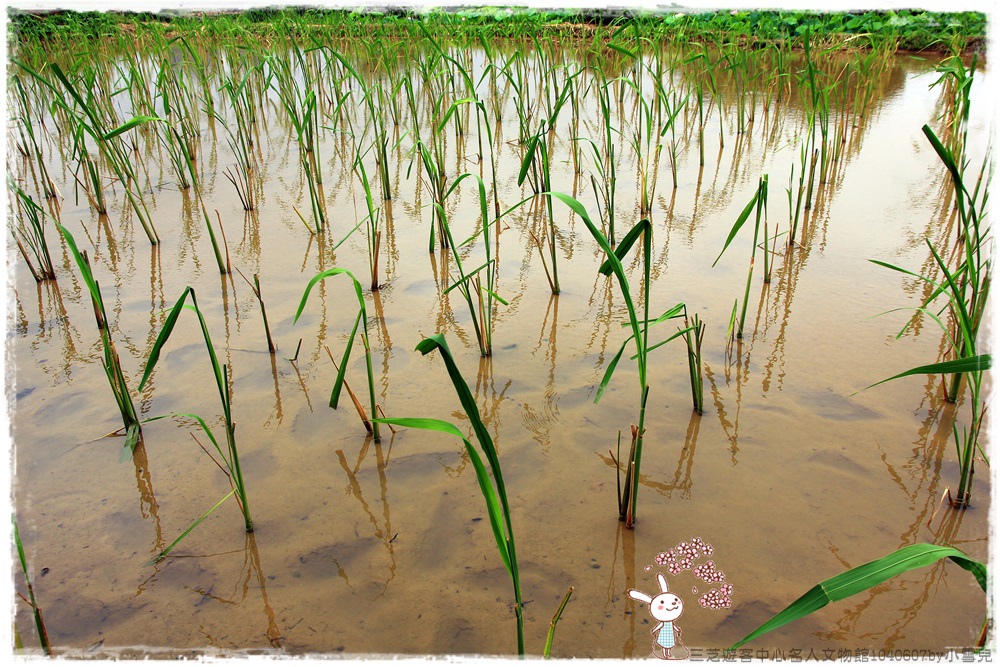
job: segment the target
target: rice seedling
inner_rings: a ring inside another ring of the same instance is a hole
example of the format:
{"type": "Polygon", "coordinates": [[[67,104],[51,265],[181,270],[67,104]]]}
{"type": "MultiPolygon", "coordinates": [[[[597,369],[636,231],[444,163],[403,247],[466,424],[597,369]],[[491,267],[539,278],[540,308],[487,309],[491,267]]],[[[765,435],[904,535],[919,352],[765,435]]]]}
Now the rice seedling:
{"type": "MultiPolygon", "coordinates": [[[[51,656],[51,648],[46,628],[38,605],[35,596],[22,543],[19,536],[16,519],[12,514],[13,535],[28,594],[27,599],[19,593],[18,594],[31,608],[39,643],[43,652],[47,656],[51,656]]],[[[14,631],[17,636],[16,626],[14,631]]]]}
{"type": "Polygon", "coordinates": [[[188,161],[196,157],[199,145],[198,138],[200,133],[195,116],[197,106],[193,99],[193,95],[183,79],[183,70],[174,67],[164,60],[157,78],[156,84],[163,111],[163,116],[175,131],[162,138],[168,149],[174,170],[180,179],[182,190],[188,187],[185,175],[184,159],[186,154],[188,161]],[[181,151],[180,144],[186,149],[181,151]]]}
{"type": "Polygon", "coordinates": [[[529,75],[527,71],[526,56],[518,49],[500,70],[514,92],[514,106],[517,114],[519,126],[518,143],[523,146],[530,141],[532,129],[531,119],[533,115],[530,87],[527,80],[529,75]]]}
{"type": "MultiPolygon", "coordinates": [[[[172,126],[168,126],[168,132],[172,134],[177,148],[181,156],[182,162],[186,167],[206,227],[220,274],[226,275],[232,273],[227,249],[225,259],[223,253],[214,231],[213,225],[203,198],[198,176],[194,169],[194,161],[188,150],[187,145],[180,136],[177,129],[172,126]]],[[[225,243],[225,233],[219,215],[219,227],[225,243]]]]}
{"type": "MultiPolygon", "coordinates": [[[[493,132],[490,128],[488,114],[485,104],[479,97],[477,93],[478,86],[488,73],[492,76],[495,88],[495,69],[491,61],[486,67],[482,76],[478,82],[474,81],[469,69],[443,51],[437,41],[431,40],[432,44],[438,49],[442,58],[453,65],[465,84],[467,97],[455,100],[449,107],[439,125],[441,129],[446,125],[451,116],[463,105],[472,105],[475,109],[479,148],[480,164],[485,157],[482,145],[482,135],[485,129],[489,151],[489,162],[494,185],[493,190],[494,214],[496,219],[501,218],[496,172],[496,157],[494,145],[493,132]]],[[[487,54],[491,53],[487,47],[487,54]]]]}
{"type": "MultiPolygon", "coordinates": [[[[945,398],[951,402],[957,402],[963,379],[967,377],[970,396],[970,424],[960,432],[956,423],[953,430],[960,466],[960,478],[956,496],[952,500],[952,505],[963,508],[969,506],[977,452],[989,463],[979,441],[985,410],[981,394],[985,371],[991,366],[990,355],[978,353],[979,330],[984,317],[991,285],[992,232],[984,220],[992,169],[989,150],[985,156],[975,186],[970,193],[965,181],[965,164],[959,164],[953,152],[941,142],[928,125],[923,125],[923,132],[948,171],[953,184],[961,229],[958,267],[951,268],[928,239],[924,240],[934,259],[934,265],[943,277],[923,275],[879,260],[869,260],[876,264],[919,279],[934,288],[916,311],[928,315],[942,328],[954,359],[912,369],[876,384],[911,375],[942,373],[954,374],[945,390],[945,398]],[[946,304],[935,312],[930,305],[942,295],[946,304]],[[949,315],[947,324],[941,318],[945,310],[949,315]]],[[[901,337],[910,327],[909,322],[896,337],[901,337]]]]}
{"type": "Polygon", "coordinates": [[[602,218],[607,230],[607,237],[611,245],[616,245],[615,222],[615,197],[617,186],[615,143],[612,135],[621,131],[612,126],[612,108],[608,82],[602,69],[596,67],[593,72],[599,81],[595,87],[598,101],[602,128],[603,154],[599,153],[596,144],[592,143],[595,167],[601,179],[600,185],[592,178],[592,185],[596,196],[599,188],[600,192],[598,199],[602,204],[602,218]]]}
{"type": "Polygon", "coordinates": [[[327,225],[326,205],[322,187],[322,175],[319,168],[320,160],[318,156],[318,135],[319,129],[317,96],[312,77],[302,50],[293,43],[290,47],[299,65],[298,70],[305,81],[303,85],[298,82],[291,62],[274,54],[266,57],[280,102],[295,131],[296,140],[299,146],[301,164],[309,192],[311,209],[316,232],[320,233],[327,225]]]}
{"type": "Polygon", "coordinates": [[[956,165],[964,165],[971,103],[970,96],[979,57],[973,54],[970,66],[966,67],[961,57],[954,55],[935,68],[942,75],[931,86],[943,86],[946,99],[945,108],[940,119],[942,123],[945,139],[942,144],[947,147],[956,165]]]}
{"type": "Polygon", "coordinates": [[[126,438],[122,453],[122,460],[131,456],[141,436],[141,423],[133,403],[126,379],[122,370],[120,358],[110,334],[110,328],[99,284],[94,277],[86,252],[81,253],[72,234],[56,221],[57,228],[64,239],[75,261],[92,300],[97,326],[100,332],[104,358],[102,364],[120,412],[126,434],[126,438]]]}
{"type": "Polygon", "coordinates": [[[517,181],[518,186],[522,185],[530,169],[538,169],[540,173],[535,192],[544,198],[549,221],[546,238],[549,250],[550,265],[546,261],[543,253],[541,241],[533,236],[541,256],[552,294],[560,294],[560,287],[558,273],[556,228],[551,199],[547,194],[551,189],[550,168],[547,142],[545,136],[544,123],[537,133],[529,139],[521,165],[517,181]]]}
{"type": "MultiPolygon", "coordinates": [[[[297,310],[293,323],[301,316],[313,287],[321,280],[338,275],[345,275],[352,281],[358,304],[358,312],[341,360],[329,404],[334,410],[338,407],[340,395],[345,383],[346,371],[359,325],[363,325],[361,336],[361,340],[364,347],[371,413],[372,417],[376,416],[378,407],[375,398],[375,387],[372,366],[367,311],[360,283],[349,270],[339,268],[332,268],[319,273],[310,280],[306,287],[297,310]]],[[[377,442],[381,439],[377,421],[368,420],[362,414],[362,420],[368,430],[377,442]]]]}
{"type": "Polygon", "coordinates": [[[519,657],[524,655],[523,605],[518,565],[509,505],[497,451],[489,432],[482,420],[474,397],[463,377],[443,336],[437,334],[421,340],[416,349],[424,355],[437,350],[445,364],[462,406],[472,426],[480,447],[489,465],[487,469],[475,447],[455,425],[441,420],[424,418],[385,418],[374,421],[405,427],[429,430],[456,436],[462,440],[475,470],[482,494],[486,502],[490,522],[502,561],[512,581],[515,600],[514,606],[517,628],[517,648],[519,657]]]}
{"type": "Polygon", "coordinates": [[[359,152],[356,157],[354,166],[361,178],[365,196],[365,201],[368,214],[365,219],[367,230],[367,247],[371,280],[370,289],[374,292],[378,290],[380,286],[378,278],[379,258],[382,237],[381,220],[381,210],[374,205],[371,189],[367,174],[363,161],[364,155],[359,152]]]}
{"type": "Polygon", "coordinates": [[[640,196],[640,216],[646,216],[651,214],[659,162],[659,156],[662,149],[662,144],[659,140],[659,135],[654,126],[654,114],[652,108],[642,95],[641,90],[630,81],[623,82],[633,89],[640,105],[639,114],[639,119],[635,126],[634,134],[630,136],[630,144],[635,152],[638,168],[638,181],[640,196]],[[643,132],[645,128],[645,140],[643,140],[643,132]]]}
{"type": "Polygon", "coordinates": [[[454,258],[458,272],[458,276],[454,283],[444,290],[444,294],[457,289],[465,300],[468,306],[478,344],[483,357],[491,357],[493,349],[492,342],[495,301],[505,305],[510,305],[496,291],[497,266],[493,254],[490,237],[490,226],[498,224],[500,219],[530,199],[526,199],[516,204],[491,222],[488,217],[488,206],[485,183],[479,175],[466,173],[458,177],[449,189],[448,195],[455,191],[459,184],[468,176],[477,180],[482,229],[460,244],[456,245],[447,218],[443,216],[445,233],[451,246],[459,248],[473,243],[478,236],[482,236],[485,253],[485,262],[470,272],[465,273],[459,253],[455,253],[454,258]],[[485,274],[485,284],[481,278],[485,274]]]}
{"type": "Polygon", "coordinates": [[[662,100],[666,113],[666,119],[660,132],[660,137],[664,137],[669,129],[671,136],[668,155],[670,159],[670,163],[673,187],[676,191],[678,186],[677,175],[677,148],[675,122],[677,117],[687,104],[690,94],[686,94],[682,99],[677,92],[673,93],[672,100],[668,99],[666,91],[657,79],[657,87],[658,99],[662,100]]]}
{"type": "Polygon", "coordinates": [[[648,353],[691,329],[684,329],[658,344],[650,347],[648,339],[649,327],[680,315],[684,310],[684,304],[678,304],[654,320],[649,318],[649,295],[652,243],[652,225],[648,219],[642,219],[629,231],[614,250],[605,236],[594,224],[583,205],[573,197],[559,192],[547,192],[549,196],[559,199],[581,218],[607,257],[599,270],[604,275],[609,276],[613,273],[617,279],[628,313],[632,334],[626,340],[608,365],[595,397],[595,404],[599,401],[629,341],[634,341],[636,353],[633,358],[637,361],[640,398],[638,424],[631,427],[632,437],[627,461],[623,488],[620,471],[620,437],[618,456],[612,458],[619,463],[618,484],[618,505],[620,519],[625,521],[627,527],[632,528],[636,520],[637,497],[642,453],[645,434],[645,419],[649,390],[647,377],[649,368],[648,353]],[[637,313],[630,286],[621,261],[641,236],[643,241],[642,250],[644,273],[644,292],[641,296],[643,311],[641,320],[637,313]]]}
{"type": "Polygon", "coordinates": [[[191,309],[197,316],[209,356],[216,385],[219,392],[223,413],[226,441],[226,450],[221,447],[208,426],[201,418],[194,415],[183,415],[193,417],[199,422],[224,463],[220,465],[234,489],[214,507],[197,521],[169,547],[158,555],[155,561],[162,560],[176,544],[227,498],[234,493],[244,518],[246,532],[253,532],[253,523],[249,508],[247,492],[241,469],[235,438],[235,425],[232,416],[230,381],[230,372],[227,365],[219,363],[204,316],[197,304],[195,290],[188,285],[179,299],[171,309],[158,336],[151,349],[138,390],[142,391],[158,361],[162,350],[174,329],[183,308],[191,309]],[[188,306],[184,303],[189,295],[192,303],[188,306]]]}
{"type": "MultiPolygon", "coordinates": [[[[754,195],[741,213],[732,227],[722,250],[712,265],[714,267],[749,217],[751,213],[755,211],[755,222],[752,248],[743,303],[735,332],[737,339],[743,339],[745,331],[745,320],[750,289],[761,227],[762,215],[766,226],[767,190],[768,177],[766,173],[760,180],[754,195]]],[[[770,252],[765,243],[764,254],[770,252]]]]}
{"type": "MultiPolygon", "coordinates": [[[[369,125],[373,128],[374,138],[373,146],[382,190],[383,200],[389,202],[392,198],[390,188],[390,181],[388,168],[389,136],[385,122],[385,116],[382,110],[385,106],[385,92],[381,85],[376,83],[370,86],[351,64],[340,53],[334,52],[334,56],[355,79],[358,83],[362,92],[362,98],[367,105],[369,125]]],[[[364,176],[366,190],[370,201],[370,193],[367,184],[367,176],[364,176]]]]}
{"type": "Polygon", "coordinates": [[[65,112],[68,118],[96,141],[102,155],[107,161],[124,187],[126,197],[139,220],[151,244],[156,245],[159,239],[144,200],[137,190],[137,175],[119,136],[139,125],[148,121],[161,119],[142,116],[137,116],[109,131],[107,121],[94,95],[94,87],[86,87],[89,96],[85,99],[80,93],[78,87],[71,82],[57,64],[49,63],[48,68],[69,94],[84,116],[79,117],[63,98],[59,88],[45,77],[21,61],[14,59],[15,63],[55,94],[54,106],[65,112]]]}
{"type": "Polygon", "coordinates": [[[11,233],[36,282],[55,279],[55,274],[45,235],[45,227],[46,213],[42,207],[32,199],[30,195],[17,185],[12,176],[8,172],[8,186],[14,195],[18,213],[19,224],[15,227],[12,216],[8,224],[11,233]],[[31,261],[33,256],[35,263],[31,261]]]}
{"type": "Polygon", "coordinates": [[[694,410],[700,414],[704,412],[704,397],[702,351],[702,347],[705,331],[705,324],[700,319],[698,314],[693,315],[690,326],[688,322],[687,315],[685,308],[684,331],[684,340],[686,346],[690,380],[694,410]]]}
{"type": "Polygon", "coordinates": [[[985,565],[971,558],[960,550],[949,546],[919,543],[906,546],[882,558],[856,567],[817,584],[789,606],[728,649],[733,651],[751,641],[786,624],[807,616],[830,603],[839,601],[870,589],[887,580],[909,571],[930,565],[946,558],[973,574],[984,593],[987,593],[988,572],[985,565]]]}
{"type": "Polygon", "coordinates": [[[107,205],[104,193],[104,187],[99,162],[93,158],[87,147],[82,125],[77,125],[72,134],[72,154],[77,160],[77,166],[74,172],[74,178],[76,182],[83,190],[90,204],[99,215],[107,215],[107,205]],[[83,178],[79,175],[82,170],[83,178]]]}
{"type": "Polygon", "coordinates": [[[45,160],[31,121],[30,114],[31,107],[21,76],[12,76],[11,80],[16,91],[20,109],[20,113],[17,117],[18,132],[21,140],[17,145],[18,149],[26,159],[33,159],[32,163],[38,171],[38,180],[45,198],[49,199],[58,196],[57,188],[49,175],[45,160]]]}
{"type": "Polygon", "coordinates": [[[255,210],[256,206],[255,188],[252,179],[255,169],[255,164],[252,149],[253,141],[250,126],[253,110],[249,87],[250,77],[258,71],[253,69],[245,74],[238,84],[231,78],[227,79],[222,86],[233,112],[236,123],[235,133],[218,113],[212,112],[212,116],[222,125],[226,133],[228,143],[236,159],[235,171],[227,167],[223,173],[236,190],[242,206],[245,211],[255,210]]]}

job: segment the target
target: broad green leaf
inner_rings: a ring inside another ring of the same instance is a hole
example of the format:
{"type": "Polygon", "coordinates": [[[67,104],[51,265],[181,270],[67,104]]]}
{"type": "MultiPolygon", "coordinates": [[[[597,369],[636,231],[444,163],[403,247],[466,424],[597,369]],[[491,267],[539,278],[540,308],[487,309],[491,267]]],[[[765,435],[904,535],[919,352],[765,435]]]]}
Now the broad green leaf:
{"type": "Polygon", "coordinates": [[[382,423],[394,425],[406,428],[414,428],[439,432],[449,434],[464,440],[466,435],[453,424],[442,420],[430,418],[409,418],[394,417],[390,418],[380,418],[371,420],[375,423],[382,423]]]}
{"type": "Polygon", "coordinates": [[[362,319],[364,315],[360,309],[347,342],[338,371],[334,386],[331,393],[329,404],[331,408],[337,409],[339,404],[339,398],[342,392],[346,377],[346,372],[357,331],[362,319]]]}
{"type": "MultiPolygon", "coordinates": [[[[614,253],[621,262],[634,244],[644,232],[652,233],[652,226],[648,219],[644,218],[637,223],[632,228],[618,244],[614,253]]],[[[598,272],[606,276],[611,276],[612,272],[611,259],[606,259],[599,268],[598,272]]]]}
{"type": "Polygon", "coordinates": [[[466,449],[473,464],[482,493],[486,502],[491,525],[501,558],[509,574],[514,577],[509,552],[509,545],[504,533],[503,516],[503,511],[487,471],[480,457],[470,442],[463,438],[466,449]]]}
{"type": "Polygon", "coordinates": [[[99,290],[90,269],[84,261],[73,236],[60,222],[56,221],[55,225],[66,241],[67,244],[91,295],[97,302],[102,303],[102,301],[99,290]]]}
{"type": "Polygon", "coordinates": [[[975,356],[931,364],[913,368],[868,386],[865,390],[893,380],[913,375],[962,373],[986,370],[991,367],[991,357],[988,353],[975,356]]]}
{"type": "Polygon", "coordinates": [[[749,217],[751,212],[756,204],[760,194],[759,188],[740,215],[732,228],[721,252],[712,265],[714,267],[722,256],[738,232],[749,217]]]}
{"type": "Polygon", "coordinates": [[[137,116],[109,132],[101,137],[101,141],[107,141],[134,128],[140,124],[152,121],[159,121],[166,122],[165,119],[147,116],[137,116]]]}
{"type": "Polygon", "coordinates": [[[518,186],[522,185],[533,160],[536,147],[539,141],[539,135],[535,135],[530,139],[526,148],[524,157],[522,161],[517,181],[518,186]]]}
{"type": "Polygon", "coordinates": [[[952,547],[929,544],[913,544],[882,558],[851,569],[816,585],[797,600],[728,649],[733,650],[772,630],[810,614],[831,602],[839,601],[869,589],[889,579],[905,572],[932,564],[946,557],[973,574],[983,591],[987,592],[987,570],[985,565],[968,557],[965,553],[952,547]]]}
{"type": "Polygon", "coordinates": [[[163,327],[154,344],[146,364],[144,373],[138,389],[141,393],[153,369],[159,358],[161,350],[163,346],[169,337],[183,308],[187,295],[193,291],[191,287],[187,286],[178,301],[170,310],[163,327]]]}
{"type": "Polygon", "coordinates": [[[631,336],[622,343],[620,348],[609,363],[597,391],[594,402],[595,404],[599,402],[615,370],[618,363],[621,358],[628,343],[635,337],[631,336]]]}

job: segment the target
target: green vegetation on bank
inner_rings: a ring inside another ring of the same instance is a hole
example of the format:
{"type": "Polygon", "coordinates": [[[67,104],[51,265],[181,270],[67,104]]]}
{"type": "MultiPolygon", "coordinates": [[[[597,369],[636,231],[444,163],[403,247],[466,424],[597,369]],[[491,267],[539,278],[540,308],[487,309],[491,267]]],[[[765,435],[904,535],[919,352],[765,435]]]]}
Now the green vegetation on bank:
{"type": "Polygon", "coordinates": [[[455,36],[524,37],[543,32],[557,36],[609,37],[624,25],[636,24],[643,36],[672,40],[727,39],[737,41],[799,43],[805,33],[848,48],[867,48],[873,42],[893,42],[901,49],[960,52],[980,48],[985,42],[986,18],[982,12],[935,13],[917,10],[818,13],[814,11],[745,10],[689,13],[616,10],[590,10],[568,9],[548,11],[529,8],[491,7],[425,11],[403,8],[352,10],[290,7],[206,14],[198,12],[27,12],[9,9],[11,35],[21,43],[36,41],[97,40],[127,32],[140,39],[149,34],[194,33],[209,37],[253,35],[265,38],[291,34],[363,35],[367,37],[417,35],[421,26],[455,36]]]}

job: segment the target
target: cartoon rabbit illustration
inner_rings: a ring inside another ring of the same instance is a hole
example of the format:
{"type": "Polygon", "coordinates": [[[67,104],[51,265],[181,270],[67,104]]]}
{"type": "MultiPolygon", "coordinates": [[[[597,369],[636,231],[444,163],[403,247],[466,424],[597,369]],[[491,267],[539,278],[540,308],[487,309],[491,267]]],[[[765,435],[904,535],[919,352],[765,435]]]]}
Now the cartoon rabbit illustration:
{"type": "Polygon", "coordinates": [[[632,598],[648,604],[651,616],[659,622],[650,633],[654,635],[653,648],[655,654],[663,659],[682,659],[686,657],[673,655],[672,651],[678,647],[687,648],[680,642],[681,628],[675,625],[674,621],[681,616],[683,609],[683,602],[678,596],[668,592],[668,585],[664,575],[658,572],[657,577],[661,591],[655,598],[635,589],[630,589],[627,594],[632,598]]]}

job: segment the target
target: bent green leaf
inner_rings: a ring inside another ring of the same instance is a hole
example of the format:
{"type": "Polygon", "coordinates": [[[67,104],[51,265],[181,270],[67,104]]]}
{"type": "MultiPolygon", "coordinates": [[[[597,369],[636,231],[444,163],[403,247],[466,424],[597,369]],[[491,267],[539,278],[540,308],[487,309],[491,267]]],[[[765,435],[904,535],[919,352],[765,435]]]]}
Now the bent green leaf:
{"type": "Polygon", "coordinates": [[[905,572],[932,564],[946,557],[973,574],[983,591],[987,592],[987,569],[985,565],[968,557],[965,553],[952,547],[922,543],[907,546],[878,560],[867,563],[819,583],[790,605],[730,648],[734,650],[762,635],[814,612],[831,602],[839,601],[869,589],[889,579],[905,572]]]}

